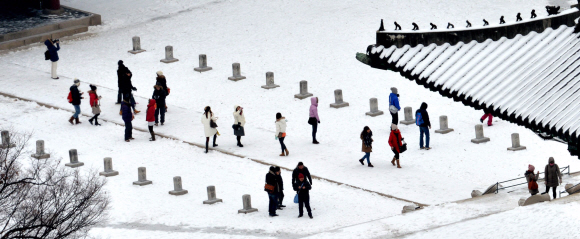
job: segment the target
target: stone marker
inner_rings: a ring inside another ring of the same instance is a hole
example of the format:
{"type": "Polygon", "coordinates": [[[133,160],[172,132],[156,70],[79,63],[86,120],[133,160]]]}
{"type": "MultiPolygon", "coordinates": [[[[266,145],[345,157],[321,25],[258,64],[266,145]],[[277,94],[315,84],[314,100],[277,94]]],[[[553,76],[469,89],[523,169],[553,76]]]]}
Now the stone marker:
{"type": "Polygon", "coordinates": [[[194,71],[203,72],[207,71],[212,70],[212,67],[208,67],[207,64],[207,58],[205,54],[200,54],[199,57],[199,67],[194,68],[194,71]]]}
{"type": "Polygon", "coordinates": [[[246,79],[246,77],[241,75],[240,67],[240,63],[234,63],[232,64],[233,76],[229,77],[228,78],[228,79],[233,81],[237,81],[241,80],[246,79]]]}
{"type": "Polygon", "coordinates": [[[475,139],[471,139],[471,142],[474,143],[478,144],[490,141],[491,140],[487,137],[484,137],[483,129],[483,125],[481,124],[477,124],[475,127],[476,137],[475,139]]]}
{"type": "Polygon", "coordinates": [[[511,136],[512,143],[512,147],[507,148],[507,150],[513,151],[517,151],[526,149],[526,147],[520,145],[519,134],[517,133],[512,133],[511,136]]]}
{"type": "Polygon", "coordinates": [[[31,157],[38,159],[43,159],[50,158],[50,154],[46,154],[44,151],[44,141],[42,140],[37,140],[36,143],[36,153],[31,155],[31,157]]]}
{"type": "Polygon", "coordinates": [[[448,128],[448,121],[447,116],[444,115],[439,117],[440,127],[440,129],[439,130],[435,130],[436,133],[446,134],[455,130],[451,129],[453,128],[448,128]]]}
{"type": "MultiPolygon", "coordinates": [[[[497,188],[498,184],[494,184],[490,186],[484,191],[485,192],[481,195],[494,194],[497,190],[497,188]]],[[[500,183],[499,186],[501,188],[503,187],[500,183]]]]}
{"type": "Polygon", "coordinates": [[[146,174],[146,167],[139,167],[138,170],[138,181],[133,182],[133,185],[137,185],[142,186],[150,184],[152,184],[152,181],[148,180],[147,181],[146,174]]]}
{"type": "Polygon", "coordinates": [[[113,171],[112,162],[112,158],[110,157],[105,157],[104,160],[104,171],[99,173],[99,175],[103,176],[108,177],[119,175],[119,172],[114,170],[113,171]]]}
{"type": "Polygon", "coordinates": [[[261,86],[262,88],[267,89],[272,89],[277,87],[281,87],[278,85],[274,84],[274,73],[272,72],[266,72],[266,85],[261,86]]]}
{"type": "Polygon", "coordinates": [[[67,166],[73,168],[79,167],[84,165],[84,163],[78,161],[78,156],[77,151],[76,149],[72,149],[68,151],[70,152],[69,153],[70,163],[65,164],[65,166],[67,166]]]}
{"type": "Polygon", "coordinates": [[[219,202],[223,202],[222,199],[216,198],[216,193],[215,186],[208,186],[207,188],[208,200],[203,201],[203,204],[213,204],[219,202]]]}
{"type": "Polygon", "coordinates": [[[404,117],[405,119],[399,122],[402,124],[408,125],[415,124],[415,120],[413,116],[412,107],[405,107],[404,110],[404,117]]]}
{"type": "Polygon", "coordinates": [[[403,207],[402,213],[405,213],[417,210],[418,209],[419,209],[421,208],[416,205],[412,204],[408,205],[407,205],[403,207]]]}
{"type": "Polygon", "coordinates": [[[15,144],[11,143],[10,140],[10,136],[9,131],[3,131],[2,130],[1,135],[2,145],[1,143],[0,148],[4,149],[9,148],[15,147],[15,144]]]}
{"type": "Polygon", "coordinates": [[[383,111],[378,110],[378,103],[377,98],[371,98],[370,101],[370,111],[365,114],[373,117],[381,115],[385,114],[384,113],[383,111]]]}
{"type": "Polygon", "coordinates": [[[308,92],[307,81],[300,81],[300,94],[295,94],[295,98],[302,99],[304,99],[313,96],[313,94],[309,93],[308,92]]]}
{"type": "Polygon", "coordinates": [[[161,62],[166,63],[170,63],[179,61],[178,59],[173,57],[173,47],[171,46],[166,46],[165,49],[165,59],[160,60],[161,62]]]}
{"type": "Polygon", "coordinates": [[[243,213],[245,214],[253,212],[257,212],[259,210],[251,207],[251,196],[248,194],[246,194],[242,196],[243,202],[243,209],[238,210],[238,213],[243,213]]]}
{"type": "Polygon", "coordinates": [[[567,193],[571,195],[572,194],[580,192],[580,184],[572,185],[574,184],[566,184],[565,187],[565,191],[566,189],[567,193]]]}
{"type": "Polygon", "coordinates": [[[550,194],[548,193],[543,195],[539,193],[537,194],[532,196],[526,199],[520,206],[525,206],[535,204],[540,202],[551,201],[550,194]]]}
{"type": "Polygon", "coordinates": [[[127,52],[134,54],[136,54],[146,51],[142,49],[141,48],[140,41],[140,37],[136,36],[132,37],[133,49],[127,52]]]}
{"type": "Polygon", "coordinates": [[[331,103],[330,106],[330,107],[335,108],[340,108],[349,106],[349,103],[343,101],[343,97],[342,90],[340,89],[338,89],[334,91],[335,101],[335,103],[331,103]]]}
{"type": "Polygon", "coordinates": [[[473,198],[482,196],[482,193],[478,190],[473,190],[471,193],[471,197],[473,198]]]}
{"type": "Polygon", "coordinates": [[[174,190],[170,191],[169,190],[169,194],[178,196],[179,195],[183,195],[188,193],[188,191],[183,189],[182,188],[182,181],[180,176],[177,176],[173,177],[174,186],[174,190]]]}

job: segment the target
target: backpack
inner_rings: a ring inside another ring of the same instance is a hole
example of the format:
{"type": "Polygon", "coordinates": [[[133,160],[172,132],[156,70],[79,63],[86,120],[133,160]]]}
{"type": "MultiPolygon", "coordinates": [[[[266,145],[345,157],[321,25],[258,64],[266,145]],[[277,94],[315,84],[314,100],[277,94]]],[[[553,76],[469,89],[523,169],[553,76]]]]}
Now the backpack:
{"type": "Polygon", "coordinates": [[[51,54],[50,56],[50,52],[47,50],[46,52],[45,50],[44,57],[45,55],[45,60],[50,60],[51,54]]]}
{"type": "Polygon", "coordinates": [[[535,180],[531,180],[528,185],[528,188],[531,190],[536,190],[538,189],[538,185],[536,181],[535,180]]]}
{"type": "Polygon", "coordinates": [[[72,94],[73,93],[69,91],[69,93],[67,97],[69,103],[72,103],[73,101],[72,94]]]}
{"type": "Polygon", "coordinates": [[[422,116],[420,112],[417,112],[416,115],[416,125],[419,126],[423,124],[424,122],[422,116]]]}

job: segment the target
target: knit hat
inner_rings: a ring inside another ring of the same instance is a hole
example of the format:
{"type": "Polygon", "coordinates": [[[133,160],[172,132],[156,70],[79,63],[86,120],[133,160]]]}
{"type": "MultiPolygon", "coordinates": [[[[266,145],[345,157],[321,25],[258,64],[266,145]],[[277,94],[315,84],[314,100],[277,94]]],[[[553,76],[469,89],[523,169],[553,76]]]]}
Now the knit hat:
{"type": "Polygon", "coordinates": [[[398,92],[397,88],[393,87],[392,87],[389,89],[393,92],[391,93],[398,94],[398,92]]]}
{"type": "Polygon", "coordinates": [[[75,84],[80,83],[80,80],[77,78],[75,78],[74,81],[75,84]]]}
{"type": "Polygon", "coordinates": [[[397,130],[398,128],[396,124],[392,124],[391,126],[391,130],[397,130]]]}
{"type": "Polygon", "coordinates": [[[123,65],[123,61],[121,60],[119,60],[118,63],[119,66],[123,65]]]}
{"type": "Polygon", "coordinates": [[[535,169],[535,167],[534,166],[530,164],[528,167],[528,171],[529,171],[533,172],[535,169]]]}
{"type": "Polygon", "coordinates": [[[275,171],[273,172],[279,172],[280,171],[280,167],[277,166],[275,167],[274,168],[275,171]]]}
{"type": "Polygon", "coordinates": [[[98,88],[97,87],[91,84],[90,87],[91,90],[94,91],[98,88]]]}
{"type": "Polygon", "coordinates": [[[304,176],[301,172],[298,176],[298,178],[304,178],[304,176]]]}
{"type": "Polygon", "coordinates": [[[272,165],[269,169],[269,171],[274,172],[275,172],[275,167],[273,166],[272,165]]]}
{"type": "Polygon", "coordinates": [[[303,166],[303,162],[299,162],[298,165],[299,166],[303,166]]]}
{"type": "Polygon", "coordinates": [[[159,76],[163,76],[163,72],[162,71],[158,71],[155,73],[159,76]]]}

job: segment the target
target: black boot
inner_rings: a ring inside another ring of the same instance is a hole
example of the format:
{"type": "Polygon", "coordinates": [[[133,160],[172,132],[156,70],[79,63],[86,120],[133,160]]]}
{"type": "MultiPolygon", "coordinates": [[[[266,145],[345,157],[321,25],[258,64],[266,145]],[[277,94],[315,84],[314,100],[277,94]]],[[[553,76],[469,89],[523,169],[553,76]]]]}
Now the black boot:
{"type": "Polygon", "coordinates": [[[93,125],[93,121],[92,123],[94,117],[90,119],[89,118],[89,122],[92,126],[93,125]]]}
{"type": "Polygon", "coordinates": [[[364,164],[364,159],[360,159],[359,161],[363,166],[364,164]]]}
{"type": "Polygon", "coordinates": [[[217,147],[218,145],[216,143],[217,135],[214,135],[213,140],[213,147],[217,147]]]}

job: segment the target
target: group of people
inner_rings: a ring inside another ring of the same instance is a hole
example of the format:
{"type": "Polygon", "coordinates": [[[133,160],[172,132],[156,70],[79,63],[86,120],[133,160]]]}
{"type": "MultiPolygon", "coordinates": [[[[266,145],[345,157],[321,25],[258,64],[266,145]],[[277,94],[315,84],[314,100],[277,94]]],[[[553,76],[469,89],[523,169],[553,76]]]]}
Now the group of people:
{"type": "MultiPolygon", "coordinates": [[[[308,169],[301,161],[292,172],[292,182],[293,190],[297,192],[294,198],[294,203],[298,203],[299,209],[299,213],[298,218],[303,217],[303,210],[305,206],[308,214],[311,219],[313,218],[310,202],[309,192],[312,188],[312,178],[308,169]]],[[[265,185],[264,190],[267,192],[269,200],[269,214],[271,218],[279,215],[275,212],[278,210],[282,210],[286,207],[283,203],[284,195],[284,186],[280,168],[276,166],[271,166],[265,178],[265,185]]]]}
{"type": "MultiPolygon", "coordinates": [[[[548,163],[545,167],[545,172],[544,170],[545,178],[544,176],[545,192],[541,194],[549,193],[549,189],[552,188],[553,198],[555,199],[557,195],[557,188],[562,182],[562,175],[559,167],[555,162],[554,158],[550,156],[548,163]]],[[[537,182],[540,178],[539,176],[540,172],[538,171],[534,174],[535,167],[532,164],[528,165],[528,169],[525,173],[526,180],[528,184],[529,193],[533,196],[539,193],[539,188],[537,182]]]]}

